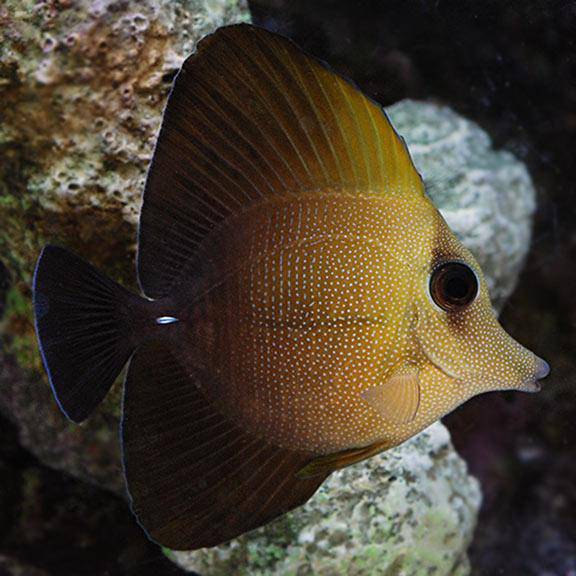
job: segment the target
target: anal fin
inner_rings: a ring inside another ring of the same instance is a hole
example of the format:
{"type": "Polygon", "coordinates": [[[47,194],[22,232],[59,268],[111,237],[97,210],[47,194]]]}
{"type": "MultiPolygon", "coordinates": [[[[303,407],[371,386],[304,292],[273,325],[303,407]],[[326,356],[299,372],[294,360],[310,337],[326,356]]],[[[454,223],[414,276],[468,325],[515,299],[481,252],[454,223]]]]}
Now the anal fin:
{"type": "Polygon", "coordinates": [[[308,479],[298,477],[296,473],[311,461],[311,454],[280,448],[247,433],[220,413],[207,398],[198,385],[197,376],[188,372],[171,350],[159,343],[151,342],[137,352],[131,361],[126,382],[122,431],[124,467],[133,510],[150,537],[159,543],[173,549],[195,549],[218,545],[266,523],[276,517],[306,502],[323,482],[327,473],[308,479]]]}

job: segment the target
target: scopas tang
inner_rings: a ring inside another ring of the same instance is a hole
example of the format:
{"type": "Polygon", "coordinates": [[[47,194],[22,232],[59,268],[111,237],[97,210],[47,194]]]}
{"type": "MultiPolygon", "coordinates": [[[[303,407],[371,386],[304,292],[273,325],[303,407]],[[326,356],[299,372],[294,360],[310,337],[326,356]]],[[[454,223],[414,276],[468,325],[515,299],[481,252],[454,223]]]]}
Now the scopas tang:
{"type": "Polygon", "coordinates": [[[214,546],[265,523],[308,500],[332,470],[347,466],[401,443],[472,396],[490,390],[537,390],[537,379],[548,374],[548,365],[507,335],[494,317],[482,272],[472,255],[460,244],[426,194],[406,148],[379,106],[349,83],[278,35],[245,24],[222,28],[202,41],[184,64],[172,88],[146,184],[138,240],[138,276],[144,297],[132,294],[65,249],[47,246],[38,261],[33,288],[37,335],[56,400],[68,418],[79,423],[93,413],[128,360],[121,433],[126,481],[134,512],[152,539],[175,550],[214,546]]]}

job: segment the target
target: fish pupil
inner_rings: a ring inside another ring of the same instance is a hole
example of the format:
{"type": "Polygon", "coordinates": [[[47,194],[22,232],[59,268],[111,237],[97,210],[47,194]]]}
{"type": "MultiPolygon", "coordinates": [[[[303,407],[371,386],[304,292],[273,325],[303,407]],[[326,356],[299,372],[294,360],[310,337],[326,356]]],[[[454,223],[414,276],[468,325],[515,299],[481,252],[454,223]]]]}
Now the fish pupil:
{"type": "Polygon", "coordinates": [[[469,285],[464,278],[458,277],[454,277],[449,279],[446,283],[446,292],[449,297],[453,299],[458,300],[465,298],[468,293],[470,288],[469,285]]]}
{"type": "Polygon", "coordinates": [[[475,299],[478,292],[478,281],[476,276],[470,267],[460,262],[445,262],[434,270],[431,276],[430,283],[430,293],[435,303],[441,308],[446,311],[453,311],[467,306],[475,299]]]}

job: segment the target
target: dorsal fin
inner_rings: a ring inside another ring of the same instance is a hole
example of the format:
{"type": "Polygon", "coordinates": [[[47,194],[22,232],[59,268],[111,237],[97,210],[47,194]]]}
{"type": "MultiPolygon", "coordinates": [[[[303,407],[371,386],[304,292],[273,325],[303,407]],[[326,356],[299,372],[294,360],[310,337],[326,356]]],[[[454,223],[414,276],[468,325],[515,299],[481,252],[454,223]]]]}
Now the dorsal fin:
{"type": "Polygon", "coordinates": [[[146,185],[140,223],[138,269],[142,289],[150,298],[165,295],[185,264],[205,237],[227,217],[271,196],[331,191],[336,192],[375,194],[423,194],[422,184],[402,140],[395,132],[379,105],[365,96],[349,82],[304,53],[288,39],[253,26],[242,24],[222,28],[200,42],[195,53],[186,60],[176,79],[169,98],[146,185]]]}

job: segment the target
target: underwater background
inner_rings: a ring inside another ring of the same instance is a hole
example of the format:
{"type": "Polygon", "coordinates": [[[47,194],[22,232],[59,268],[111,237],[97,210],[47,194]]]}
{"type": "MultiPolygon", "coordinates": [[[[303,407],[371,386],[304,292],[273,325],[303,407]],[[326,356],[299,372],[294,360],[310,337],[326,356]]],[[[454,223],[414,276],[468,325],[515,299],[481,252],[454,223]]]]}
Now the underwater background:
{"type": "MultiPolygon", "coordinates": [[[[511,297],[501,297],[501,322],[512,335],[549,362],[553,369],[540,394],[494,393],[475,398],[444,419],[456,449],[480,484],[482,503],[474,488],[465,493],[473,512],[463,512],[462,531],[474,530],[466,560],[436,569],[437,574],[573,576],[576,572],[576,388],[574,384],[576,337],[576,206],[574,202],[576,114],[576,2],[386,1],[269,0],[248,2],[83,2],[7,0],[0,7],[0,285],[3,341],[0,393],[0,574],[74,575],[183,574],[187,572],[146,539],[134,521],[121,494],[121,475],[114,449],[117,409],[112,400],[102,414],[79,433],[57,428],[62,418],[52,409],[31,338],[29,281],[33,262],[43,241],[49,238],[96,257],[96,262],[125,283],[132,276],[133,212],[163,102],[182,55],[191,51],[195,37],[229,21],[248,20],[294,39],[302,48],[326,61],[386,107],[406,99],[446,106],[482,128],[496,151],[509,151],[525,165],[535,190],[536,207],[530,249],[511,297]],[[103,107],[107,87],[119,97],[103,107]]],[[[421,574],[424,568],[394,564],[368,569],[355,562],[319,572],[301,566],[297,574],[421,574]]],[[[516,265],[510,244],[485,250],[507,255],[496,267],[495,275],[516,265]]],[[[439,196],[453,183],[452,174],[438,172],[427,184],[439,196]]],[[[457,482],[472,482],[458,466],[448,467],[457,482]]],[[[200,574],[255,573],[222,568],[200,574]]],[[[444,441],[436,440],[438,453],[446,450],[444,441]]],[[[259,574],[271,573],[263,559],[259,574]]],[[[423,441],[426,450],[433,450],[434,441],[423,441]]],[[[248,546],[244,553],[258,554],[248,546]]]]}

